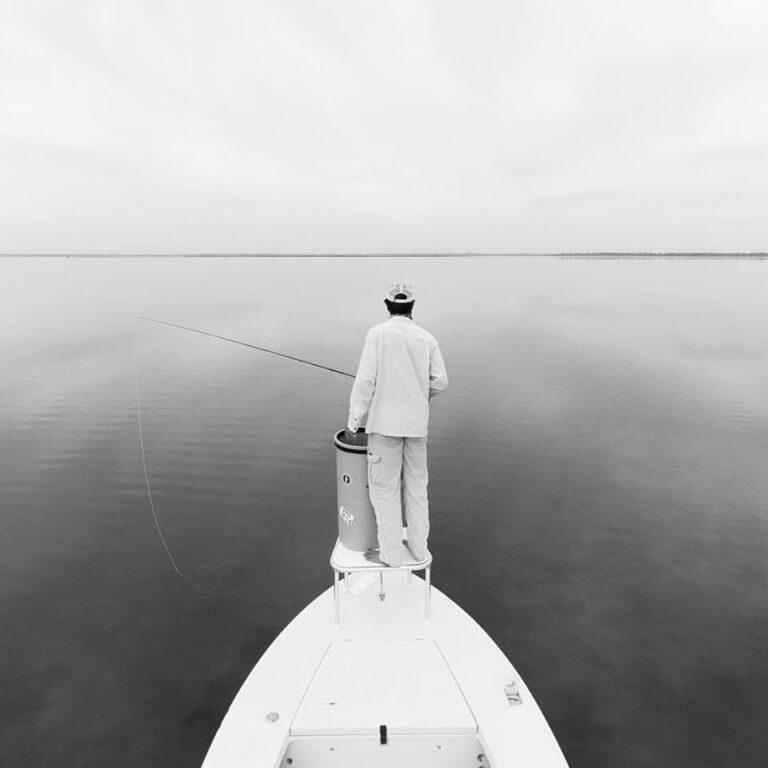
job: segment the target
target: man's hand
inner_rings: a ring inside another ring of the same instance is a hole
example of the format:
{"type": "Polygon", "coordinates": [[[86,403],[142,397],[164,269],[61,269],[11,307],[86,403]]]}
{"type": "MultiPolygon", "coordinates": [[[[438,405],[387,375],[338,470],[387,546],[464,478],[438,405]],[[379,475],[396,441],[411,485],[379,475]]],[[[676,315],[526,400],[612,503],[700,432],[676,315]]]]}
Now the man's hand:
{"type": "Polygon", "coordinates": [[[355,443],[355,437],[357,433],[358,423],[357,419],[350,419],[347,424],[345,428],[345,436],[347,440],[351,443],[355,443]]]}

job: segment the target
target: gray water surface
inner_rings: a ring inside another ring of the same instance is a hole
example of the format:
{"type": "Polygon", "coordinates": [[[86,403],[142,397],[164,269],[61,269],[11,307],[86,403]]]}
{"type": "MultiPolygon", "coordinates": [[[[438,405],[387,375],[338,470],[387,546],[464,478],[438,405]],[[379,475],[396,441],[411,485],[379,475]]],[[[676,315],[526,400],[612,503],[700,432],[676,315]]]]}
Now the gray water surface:
{"type": "Polygon", "coordinates": [[[768,472],[768,301],[768,265],[750,261],[601,261],[522,258],[444,259],[1,259],[0,392],[0,753],[6,766],[198,766],[232,698],[260,655],[289,620],[332,581],[327,559],[335,538],[335,459],[331,436],[345,421],[350,379],[220,341],[131,319],[146,314],[354,371],[366,329],[385,317],[380,296],[394,279],[413,283],[417,296],[415,319],[439,338],[452,383],[434,403],[430,436],[430,491],[435,584],[479,621],[524,676],[574,768],[662,766],[763,766],[768,749],[768,472]],[[175,574],[157,534],[144,483],[137,430],[136,371],[139,385],[147,465],[159,522],[177,565],[200,589],[175,574]]]}

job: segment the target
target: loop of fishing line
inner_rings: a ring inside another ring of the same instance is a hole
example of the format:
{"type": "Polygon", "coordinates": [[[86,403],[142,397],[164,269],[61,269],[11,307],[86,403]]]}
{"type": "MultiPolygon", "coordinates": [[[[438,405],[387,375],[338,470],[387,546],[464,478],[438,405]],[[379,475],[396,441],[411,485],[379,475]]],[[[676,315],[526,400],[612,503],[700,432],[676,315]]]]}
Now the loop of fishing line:
{"type": "Polygon", "coordinates": [[[152,318],[140,316],[132,319],[131,331],[136,393],[136,405],[140,451],[143,472],[150,509],[160,541],[165,551],[167,558],[176,574],[190,584],[201,594],[219,596],[231,596],[255,582],[254,578],[230,591],[222,592],[203,588],[189,575],[180,568],[164,535],[155,506],[147,466],[144,442],[137,353],[136,354],[135,321],[142,320],[196,333],[250,348],[351,378],[355,378],[354,374],[304,359],[245,342],[182,325],[152,318]]]}
{"type": "Polygon", "coordinates": [[[223,592],[204,588],[193,578],[180,568],[168,544],[162,529],[155,506],[147,466],[143,432],[138,363],[136,350],[135,329],[132,321],[131,329],[136,395],[136,404],[140,453],[144,478],[151,512],[160,541],[165,551],[167,558],[176,574],[194,587],[199,593],[214,596],[231,596],[253,583],[255,578],[229,591],[223,592]]]}

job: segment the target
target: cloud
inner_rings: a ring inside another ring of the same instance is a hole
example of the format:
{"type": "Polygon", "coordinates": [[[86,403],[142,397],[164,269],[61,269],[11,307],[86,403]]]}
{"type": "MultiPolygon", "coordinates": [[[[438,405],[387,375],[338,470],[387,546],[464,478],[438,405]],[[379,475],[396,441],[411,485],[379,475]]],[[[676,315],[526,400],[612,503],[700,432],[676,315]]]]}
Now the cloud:
{"type": "Polygon", "coordinates": [[[465,3],[403,0],[372,5],[353,2],[185,2],[15,2],[5,5],[0,44],[0,159],[11,181],[0,194],[4,251],[118,251],[595,250],[658,250],[765,249],[765,152],[768,112],[764,102],[768,63],[761,37],[768,13],[759,2],[563,2],[486,3],[469,10],[465,3]],[[654,199],[688,213],[675,221],[652,211],[654,199]],[[607,238],[603,222],[611,215],[615,228],[607,238]]]}

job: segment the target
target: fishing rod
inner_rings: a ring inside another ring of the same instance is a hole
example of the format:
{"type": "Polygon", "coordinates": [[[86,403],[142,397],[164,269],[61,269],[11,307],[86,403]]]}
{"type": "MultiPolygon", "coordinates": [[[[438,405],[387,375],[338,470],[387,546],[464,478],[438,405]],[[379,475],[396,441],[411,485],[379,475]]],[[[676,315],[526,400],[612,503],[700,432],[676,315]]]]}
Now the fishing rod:
{"type": "Polygon", "coordinates": [[[220,335],[197,329],[179,324],[139,315],[138,319],[154,323],[181,329],[243,346],[308,365],[351,378],[355,378],[354,374],[304,359],[245,342],[220,335]]]}

